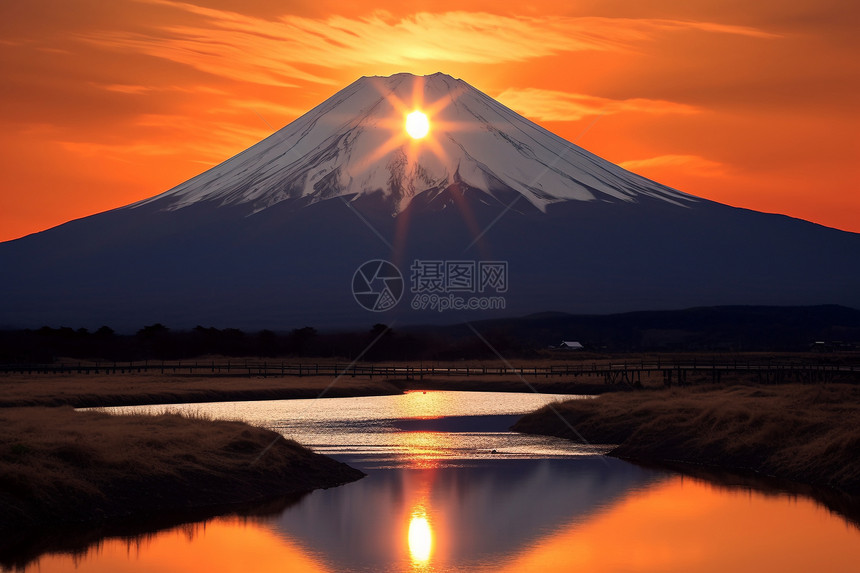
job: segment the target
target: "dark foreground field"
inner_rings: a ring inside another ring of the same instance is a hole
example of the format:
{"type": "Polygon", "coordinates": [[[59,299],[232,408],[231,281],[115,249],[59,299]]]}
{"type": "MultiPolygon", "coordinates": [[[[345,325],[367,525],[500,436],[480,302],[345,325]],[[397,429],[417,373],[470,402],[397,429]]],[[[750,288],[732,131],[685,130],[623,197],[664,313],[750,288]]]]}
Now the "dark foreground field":
{"type": "Polygon", "coordinates": [[[258,400],[270,400],[304,398],[381,395],[402,393],[400,388],[384,380],[344,376],[335,380],[331,377],[319,376],[290,377],[202,376],[147,374],[28,374],[0,375],[0,407],[39,406],[106,407],[112,406],[258,400]]]}
{"type": "Polygon", "coordinates": [[[860,386],[830,384],[826,385],[734,386],[719,388],[691,388],[606,394],[594,399],[569,401],[544,408],[524,417],[512,428],[516,431],[559,436],[579,440],[580,436],[591,443],[619,444],[610,455],[645,462],[693,464],[758,475],[772,476],[796,482],[829,488],[853,496],[860,495],[860,386]]]}
{"type": "Polygon", "coordinates": [[[275,432],[238,422],[218,421],[167,414],[154,416],[134,415],[116,416],[98,412],[77,412],[70,408],[0,408],[0,550],[15,543],[27,530],[72,523],[88,523],[213,506],[222,507],[339,485],[363,477],[362,472],[309,450],[275,432]]]}

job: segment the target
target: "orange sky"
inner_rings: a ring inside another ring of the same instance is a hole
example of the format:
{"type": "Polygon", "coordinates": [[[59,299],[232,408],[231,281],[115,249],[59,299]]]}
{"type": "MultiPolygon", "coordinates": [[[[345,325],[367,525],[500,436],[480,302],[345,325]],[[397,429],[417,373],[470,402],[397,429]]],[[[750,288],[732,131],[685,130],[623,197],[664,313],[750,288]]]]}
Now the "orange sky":
{"type": "Polygon", "coordinates": [[[32,0],[0,3],[0,169],[0,240],[7,240],[160,193],[255,143],[361,76],[443,72],[466,81],[552,131],[620,165],[683,191],[729,204],[785,214],[860,233],[860,146],[857,95],[860,91],[860,40],[854,27],[860,16],[860,5],[842,0],[766,0],[754,3],[612,0],[606,1],[503,3],[492,1],[352,3],[317,0],[188,0],[32,0]]]}

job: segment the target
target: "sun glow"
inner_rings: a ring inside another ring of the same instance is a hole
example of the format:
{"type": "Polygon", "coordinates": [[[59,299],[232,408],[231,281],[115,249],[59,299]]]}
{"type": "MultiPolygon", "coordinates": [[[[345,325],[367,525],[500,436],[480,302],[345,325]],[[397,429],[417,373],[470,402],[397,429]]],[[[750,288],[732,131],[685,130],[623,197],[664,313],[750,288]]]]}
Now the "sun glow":
{"type": "MultiPolygon", "coordinates": [[[[392,110],[392,115],[384,118],[378,124],[381,129],[389,132],[388,138],[372,148],[352,165],[351,174],[360,174],[371,168],[375,162],[392,153],[400,153],[405,157],[404,174],[413,178],[421,166],[419,162],[425,159],[447,167],[450,175],[456,172],[457,166],[452,164],[445,146],[451,145],[450,134],[477,129],[474,122],[457,120],[456,109],[446,110],[465,93],[466,87],[450,88],[443,96],[430,99],[425,99],[425,77],[417,76],[412,79],[412,95],[407,94],[409,85],[392,89],[381,79],[377,78],[371,83],[392,110]]],[[[453,197],[467,225],[475,237],[479,249],[484,249],[480,240],[480,230],[462,194],[453,193],[453,197]]],[[[398,261],[409,223],[409,217],[398,217],[394,246],[394,259],[398,261]]]]}
{"type": "Polygon", "coordinates": [[[414,139],[423,139],[428,133],[430,127],[428,117],[422,112],[417,110],[410,113],[406,116],[405,128],[408,134],[414,139]]]}
{"type": "Polygon", "coordinates": [[[408,531],[408,545],[411,558],[414,564],[419,565],[427,563],[429,561],[432,550],[433,542],[433,533],[426,515],[420,511],[415,511],[411,518],[408,531]]]}

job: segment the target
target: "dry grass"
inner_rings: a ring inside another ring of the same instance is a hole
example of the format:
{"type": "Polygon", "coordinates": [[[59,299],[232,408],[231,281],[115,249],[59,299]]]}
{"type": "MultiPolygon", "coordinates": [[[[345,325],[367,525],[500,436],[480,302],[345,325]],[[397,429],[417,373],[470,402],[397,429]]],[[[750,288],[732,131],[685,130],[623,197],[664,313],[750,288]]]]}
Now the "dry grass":
{"type": "MultiPolygon", "coordinates": [[[[662,390],[603,395],[595,399],[565,402],[554,407],[591,443],[619,444],[612,455],[645,461],[675,461],[757,472],[808,484],[831,487],[853,495],[860,494],[860,387],[836,384],[813,386],[736,386],[723,388],[662,390]]],[[[576,438],[548,407],[521,418],[513,428],[518,431],[576,438]]]]}
{"type": "Polygon", "coordinates": [[[39,375],[0,375],[0,407],[21,406],[49,406],[70,405],[76,407],[90,407],[127,405],[302,398],[314,398],[331,385],[325,395],[330,397],[395,394],[401,392],[398,388],[382,380],[376,379],[341,377],[333,386],[331,377],[206,377],[151,374],[51,374],[39,375]]]}
{"type": "Polygon", "coordinates": [[[274,432],[238,422],[208,420],[198,416],[193,419],[174,414],[114,416],[98,412],[78,412],[69,407],[0,409],[0,538],[31,526],[70,521],[92,521],[101,519],[251,501],[345,483],[361,477],[361,472],[308,450],[274,432]]]}
{"type": "MultiPolygon", "coordinates": [[[[326,396],[334,397],[395,394],[407,389],[482,390],[491,391],[525,391],[531,388],[541,392],[591,394],[626,389],[625,385],[605,384],[602,376],[586,372],[561,376],[525,375],[527,386],[517,376],[481,375],[442,375],[406,380],[343,376],[333,385],[331,376],[244,376],[223,374],[217,370],[228,363],[241,364],[245,360],[220,357],[201,357],[197,362],[213,366],[213,375],[183,374],[179,363],[167,363],[167,373],[71,374],[0,374],[0,407],[17,406],[49,406],[68,405],[86,407],[171,403],[308,398],[316,397],[327,387],[326,396]]],[[[815,354],[811,353],[749,353],[731,354],[709,353],[645,353],[610,355],[565,351],[550,358],[512,360],[512,366],[527,368],[570,365],[601,368],[608,365],[667,364],[677,361],[707,364],[713,362],[745,364],[789,364],[813,366],[858,363],[860,353],[815,354]]],[[[498,360],[465,360],[461,361],[385,362],[385,366],[497,368],[504,365],[498,360]]],[[[656,369],[636,376],[636,381],[645,387],[663,387],[663,371],[656,369]]],[[[723,374],[722,382],[755,383],[759,376],[756,372],[723,374]]],[[[685,381],[689,384],[710,384],[713,380],[709,370],[690,374],[685,381]]],[[[860,382],[860,371],[832,374],[832,382],[860,382]]],[[[312,363],[345,365],[344,360],[313,358],[304,362],[310,367],[312,363]]],[[[267,362],[263,359],[249,359],[251,364],[267,362]]],[[[78,361],[58,359],[62,362],[73,363],[78,361]]]]}

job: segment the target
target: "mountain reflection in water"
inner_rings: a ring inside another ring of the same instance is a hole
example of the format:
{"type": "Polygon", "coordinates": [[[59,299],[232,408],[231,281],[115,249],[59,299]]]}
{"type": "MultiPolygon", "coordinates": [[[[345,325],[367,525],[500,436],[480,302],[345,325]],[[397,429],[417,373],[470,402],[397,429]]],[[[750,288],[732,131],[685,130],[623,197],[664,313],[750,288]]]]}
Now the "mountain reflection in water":
{"type": "Polygon", "coordinates": [[[758,571],[853,573],[860,558],[860,530],[810,500],[714,486],[705,481],[627,469],[615,460],[606,472],[581,460],[555,460],[550,463],[506,462],[532,467],[515,470],[510,487],[492,477],[495,470],[486,467],[379,470],[361,481],[342,488],[315,492],[277,517],[262,519],[221,518],[132,539],[109,539],[76,556],[46,554],[28,569],[42,573],[137,572],[227,573],[236,571],[311,573],[341,573],[413,571],[511,572],[697,572],[710,573],[758,571]],[[565,482],[582,474],[576,485],[565,482]],[[580,495],[581,485],[590,493],[580,495]]]}
{"type": "Polygon", "coordinates": [[[630,492],[654,483],[662,475],[616,460],[588,456],[575,460],[506,460],[437,467],[371,470],[368,478],[347,486],[313,493],[277,520],[277,527],[290,538],[301,539],[312,551],[323,553],[338,571],[402,571],[415,560],[409,544],[391,542],[397,539],[407,539],[415,515],[426,515],[431,541],[427,544],[433,554],[423,561],[436,567],[475,566],[506,559],[536,541],[539,537],[564,525],[585,520],[630,492]]]}

